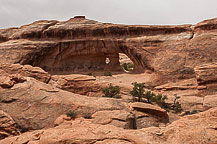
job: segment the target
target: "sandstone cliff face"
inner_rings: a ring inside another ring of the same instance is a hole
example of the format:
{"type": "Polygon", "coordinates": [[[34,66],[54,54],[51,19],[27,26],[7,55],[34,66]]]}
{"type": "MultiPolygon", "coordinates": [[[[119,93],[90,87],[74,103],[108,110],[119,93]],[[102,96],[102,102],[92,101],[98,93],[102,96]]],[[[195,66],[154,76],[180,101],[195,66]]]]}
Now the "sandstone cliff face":
{"type": "Polygon", "coordinates": [[[169,79],[172,80],[179,78],[180,79],[195,77],[194,67],[202,64],[216,62],[217,60],[216,56],[217,52],[216,45],[216,19],[208,20],[195,25],[165,26],[135,26],[119,25],[102,23],[82,18],[73,18],[65,22],[51,21],[38,21],[31,24],[20,27],[21,28],[5,29],[0,31],[1,42],[0,45],[0,60],[5,63],[13,63],[28,64],[41,67],[45,70],[53,74],[66,73],[71,73],[75,70],[94,70],[103,71],[107,70],[114,71],[119,71],[121,70],[119,62],[119,53],[124,53],[132,60],[135,65],[134,71],[139,72],[143,72],[148,70],[159,74],[159,80],[165,81],[169,79]],[[110,58],[110,63],[106,64],[106,58],[110,58]]]}

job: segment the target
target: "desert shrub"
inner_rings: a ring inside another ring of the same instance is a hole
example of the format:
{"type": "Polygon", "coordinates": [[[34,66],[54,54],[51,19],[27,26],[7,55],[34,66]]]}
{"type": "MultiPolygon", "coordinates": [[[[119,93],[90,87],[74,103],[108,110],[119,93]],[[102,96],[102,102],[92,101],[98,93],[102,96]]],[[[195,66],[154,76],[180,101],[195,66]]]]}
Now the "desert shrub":
{"type": "Polygon", "coordinates": [[[147,103],[152,103],[152,100],[153,102],[156,96],[153,92],[149,91],[146,91],[143,97],[146,99],[147,103]]]}
{"type": "Polygon", "coordinates": [[[130,90],[130,94],[134,97],[135,97],[138,102],[142,102],[142,98],[144,97],[145,89],[144,83],[139,83],[135,82],[131,84],[134,86],[132,90],[131,92],[130,90]]]}
{"type": "Polygon", "coordinates": [[[158,94],[153,98],[153,101],[157,103],[160,107],[165,108],[169,107],[168,106],[168,104],[166,104],[165,100],[167,100],[168,99],[166,95],[158,94]]]}
{"type": "Polygon", "coordinates": [[[175,105],[178,99],[180,99],[180,96],[177,96],[177,94],[174,94],[174,98],[175,96],[173,104],[175,105]]]}
{"type": "Polygon", "coordinates": [[[77,115],[77,112],[73,110],[71,110],[65,114],[69,117],[71,117],[71,119],[75,119],[77,115]]]}
{"type": "Polygon", "coordinates": [[[124,63],[120,66],[122,66],[124,70],[128,71],[132,71],[134,67],[134,64],[130,63],[124,63]]]}
{"type": "Polygon", "coordinates": [[[180,113],[182,110],[181,104],[178,102],[176,102],[174,106],[174,112],[176,113],[180,113]]]}
{"type": "Polygon", "coordinates": [[[196,110],[192,110],[194,111],[185,111],[183,115],[182,113],[182,116],[195,114],[199,112],[196,110]]]}
{"type": "Polygon", "coordinates": [[[92,119],[92,115],[89,113],[87,113],[82,116],[86,119],[92,119]]]}
{"type": "Polygon", "coordinates": [[[120,98],[119,94],[120,92],[120,87],[118,86],[112,86],[112,84],[110,84],[109,87],[106,87],[102,89],[103,95],[104,93],[103,97],[118,98],[120,98]]]}
{"type": "Polygon", "coordinates": [[[112,73],[108,71],[106,71],[105,73],[104,71],[104,76],[112,76],[112,73]]]}
{"type": "Polygon", "coordinates": [[[89,76],[93,76],[93,74],[91,73],[86,74],[89,76]]]}
{"type": "Polygon", "coordinates": [[[172,106],[175,113],[178,113],[182,111],[182,109],[181,104],[176,100],[180,99],[180,96],[177,96],[177,94],[174,94],[175,99],[174,97],[174,99],[173,106],[172,106]]]}

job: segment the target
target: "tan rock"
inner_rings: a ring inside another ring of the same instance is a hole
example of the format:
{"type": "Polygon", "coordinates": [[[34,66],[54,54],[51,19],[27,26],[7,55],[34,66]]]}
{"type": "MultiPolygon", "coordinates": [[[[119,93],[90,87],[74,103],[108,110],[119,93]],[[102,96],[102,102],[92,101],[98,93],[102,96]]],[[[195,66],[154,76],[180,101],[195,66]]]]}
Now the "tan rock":
{"type": "Polygon", "coordinates": [[[217,108],[213,108],[208,111],[197,114],[192,115],[190,116],[186,116],[174,122],[170,125],[166,127],[164,131],[163,138],[165,138],[167,142],[172,143],[202,143],[213,144],[217,142],[217,136],[216,138],[217,133],[216,129],[217,125],[217,108]]]}
{"type": "Polygon", "coordinates": [[[4,88],[9,88],[13,86],[14,84],[14,83],[11,79],[10,77],[6,76],[0,76],[0,86],[4,88]]]}
{"type": "Polygon", "coordinates": [[[160,117],[166,119],[168,118],[168,114],[167,114],[166,110],[163,109],[157,106],[150,104],[138,102],[134,102],[136,103],[129,103],[130,108],[133,110],[139,111],[145,113],[146,113],[157,116],[158,117],[160,117]]]}
{"type": "MultiPolygon", "coordinates": [[[[93,114],[92,116],[94,120],[93,119],[93,123],[105,125],[106,124],[110,124],[115,126],[124,128],[129,129],[134,129],[127,126],[132,125],[127,123],[129,123],[132,122],[128,120],[128,119],[131,114],[132,113],[122,110],[114,110],[112,111],[100,111],[93,114]]],[[[135,117],[134,120],[135,121],[136,121],[135,117]]]]}
{"type": "Polygon", "coordinates": [[[213,83],[217,81],[217,63],[209,63],[195,67],[195,71],[198,83],[200,84],[207,83],[213,83]]]}
{"type": "Polygon", "coordinates": [[[48,82],[50,79],[50,74],[49,74],[40,68],[38,67],[33,67],[29,65],[23,65],[25,66],[18,64],[6,64],[0,63],[0,70],[1,70],[8,75],[11,75],[12,79],[14,79],[16,81],[21,82],[25,81],[25,78],[21,77],[23,76],[28,77],[32,77],[38,80],[43,82],[48,83],[48,82]]]}
{"type": "Polygon", "coordinates": [[[28,77],[24,83],[18,83],[10,89],[0,89],[0,96],[1,94],[0,103],[0,109],[4,109],[7,113],[11,115],[16,122],[24,129],[30,130],[35,129],[40,129],[54,126],[54,121],[61,115],[66,113],[71,110],[75,110],[78,114],[87,113],[94,113],[98,111],[107,110],[123,110],[128,109],[127,104],[118,99],[104,98],[90,97],[84,96],[61,90],[44,83],[28,77]]]}
{"type": "Polygon", "coordinates": [[[213,108],[205,112],[189,116],[184,117],[163,128],[159,128],[155,127],[145,128],[138,130],[128,130],[120,128],[110,125],[106,125],[94,124],[90,121],[86,120],[75,120],[65,124],[52,128],[44,130],[40,130],[31,132],[27,132],[19,136],[4,139],[0,141],[1,144],[6,144],[14,142],[14,144],[27,143],[53,144],[59,144],[64,142],[71,143],[99,143],[97,144],[106,143],[137,144],[151,144],[184,143],[188,144],[193,143],[204,143],[211,144],[216,143],[217,139],[216,135],[217,135],[216,129],[217,127],[217,108],[213,108]]]}
{"type": "Polygon", "coordinates": [[[53,21],[38,21],[28,25],[13,29],[5,29],[0,31],[0,60],[4,63],[19,63],[24,65],[27,64],[40,67],[53,74],[71,74],[76,71],[84,71],[88,72],[93,70],[96,71],[120,71],[119,53],[123,53],[127,55],[135,65],[134,71],[139,72],[147,71],[150,73],[154,73],[158,74],[156,85],[163,84],[169,81],[175,81],[178,79],[186,79],[195,77],[195,73],[194,68],[202,64],[208,63],[216,61],[216,42],[217,38],[215,28],[217,19],[208,20],[195,25],[163,26],[135,26],[129,25],[107,24],[82,18],[73,18],[63,22],[53,21]],[[110,59],[110,63],[106,63],[106,59],[110,59]]]}
{"type": "Polygon", "coordinates": [[[20,132],[17,127],[16,123],[14,121],[8,114],[1,110],[0,111],[0,140],[1,140],[7,137],[12,136],[19,135],[20,133],[20,132]]]}
{"type": "Polygon", "coordinates": [[[105,81],[104,83],[102,82],[100,83],[96,82],[96,78],[95,78],[92,76],[77,74],[73,74],[71,75],[53,75],[49,83],[50,84],[58,88],[75,93],[84,95],[98,97],[103,95],[102,92],[102,88],[108,85],[107,84],[105,81]]]}
{"type": "Polygon", "coordinates": [[[203,105],[204,109],[209,109],[210,108],[217,107],[217,95],[208,95],[204,97],[203,105]]]}

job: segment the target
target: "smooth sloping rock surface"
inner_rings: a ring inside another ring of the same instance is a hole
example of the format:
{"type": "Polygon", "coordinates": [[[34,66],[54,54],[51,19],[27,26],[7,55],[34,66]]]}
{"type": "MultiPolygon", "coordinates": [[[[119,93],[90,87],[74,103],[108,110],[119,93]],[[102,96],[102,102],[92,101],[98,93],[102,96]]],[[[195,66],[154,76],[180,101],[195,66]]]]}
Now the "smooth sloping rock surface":
{"type": "Polygon", "coordinates": [[[23,83],[19,83],[15,85],[9,89],[0,89],[0,93],[1,97],[0,102],[0,109],[3,109],[14,118],[14,119],[24,130],[39,129],[46,127],[52,127],[54,122],[56,118],[70,110],[75,110],[82,113],[93,113],[97,111],[104,110],[120,110],[128,109],[126,104],[120,100],[107,98],[102,98],[88,97],[61,90],[36,80],[32,78],[27,77],[27,81],[23,83]]]}
{"type": "Polygon", "coordinates": [[[192,115],[190,116],[186,116],[183,118],[174,122],[170,125],[165,128],[164,132],[163,137],[167,139],[167,141],[171,143],[175,143],[179,144],[184,143],[188,144],[193,143],[200,143],[213,144],[217,142],[217,108],[215,108],[208,110],[208,111],[197,114],[192,115]]]}
{"type": "Polygon", "coordinates": [[[193,143],[201,143],[212,144],[217,142],[217,120],[217,107],[208,111],[202,113],[184,117],[174,122],[170,125],[166,127],[161,129],[156,127],[146,128],[138,130],[126,130],[110,125],[105,125],[93,124],[90,120],[86,120],[78,119],[74,121],[68,122],[57,127],[45,130],[41,130],[30,132],[25,133],[19,136],[5,139],[0,142],[1,144],[5,144],[13,142],[14,144],[25,143],[55,144],[70,143],[76,143],[80,144],[84,143],[88,144],[93,143],[101,144],[104,143],[139,144],[160,144],[175,143],[179,144],[184,143],[188,144],[193,143]]]}

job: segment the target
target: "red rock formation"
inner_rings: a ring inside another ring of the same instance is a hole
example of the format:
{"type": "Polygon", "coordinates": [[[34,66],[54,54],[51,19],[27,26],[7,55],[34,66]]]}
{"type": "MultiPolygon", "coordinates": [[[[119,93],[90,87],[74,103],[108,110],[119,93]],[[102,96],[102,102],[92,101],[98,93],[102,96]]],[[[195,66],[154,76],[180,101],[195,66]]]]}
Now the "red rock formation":
{"type": "Polygon", "coordinates": [[[65,123],[57,127],[44,130],[40,130],[32,132],[28,132],[23,134],[19,136],[8,138],[0,141],[1,144],[16,143],[30,143],[51,144],[74,143],[84,143],[91,144],[89,143],[104,144],[111,144],[115,143],[120,144],[166,144],[170,143],[179,144],[184,143],[188,144],[193,143],[197,144],[204,143],[209,144],[213,144],[217,142],[216,132],[217,126],[216,120],[217,116],[217,108],[198,114],[184,117],[174,122],[170,125],[163,128],[159,128],[155,127],[145,128],[138,130],[127,130],[123,129],[110,125],[105,125],[95,124],[88,120],[79,119],[77,120],[65,123]]]}
{"type": "Polygon", "coordinates": [[[73,18],[65,22],[51,21],[38,21],[31,24],[23,26],[19,28],[0,30],[1,43],[0,44],[0,60],[9,63],[13,63],[28,64],[41,67],[47,71],[55,74],[63,72],[68,73],[77,69],[84,70],[109,70],[111,71],[120,70],[118,53],[124,53],[132,60],[135,65],[135,71],[142,72],[149,70],[157,73],[162,81],[172,80],[177,78],[181,79],[186,78],[190,78],[195,77],[194,68],[199,65],[210,62],[215,62],[217,53],[216,46],[216,23],[217,19],[208,20],[195,25],[165,26],[134,26],[120,25],[101,23],[95,21],[82,18],[73,18]],[[106,64],[105,59],[110,57],[110,64],[106,64]]]}

